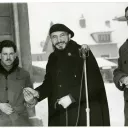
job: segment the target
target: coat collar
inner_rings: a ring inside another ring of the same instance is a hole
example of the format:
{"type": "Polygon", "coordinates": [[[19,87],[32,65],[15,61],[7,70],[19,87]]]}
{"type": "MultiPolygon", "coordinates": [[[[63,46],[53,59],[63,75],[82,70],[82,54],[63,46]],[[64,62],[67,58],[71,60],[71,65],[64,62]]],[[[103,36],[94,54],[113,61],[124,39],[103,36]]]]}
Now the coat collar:
{"type": "Polygon", "coordinates": [[[12,69],[9,71],[5,70],[1,64],[0,65],[0,80],[3,76],[7,77],[8,76],[12,79],[22,79],[23,76],[21,72],[20,67],[18,67],[19,63],[19,58],[17,57],[14,62],[13,65],[12,69]]]}
{"type": "MultiPolygon", "coordinates": [[[[19,67],[18,66],[15,70],[8,75],[8,78],[14,80],[19,79],[19,80],[24,78],[24,76],[22,72],[21,73],[21,68],[19,67]]],[[[4,75],[1,73],[0,74],[0,79],[2,79],[4,75]]]]}
{"type": "MultiPolygon", "coordinates": [[[[0,62],[0,73],[6,76],[8,76],[8,75],[16,70],[19,64],[19,58],[17,56],[13,63],[13,68],[12,66],[11,70],[7,71],[1,64],[0,62]]],[[[0,61],[1,61],[1,60],[0,59],[0,61]]]]}

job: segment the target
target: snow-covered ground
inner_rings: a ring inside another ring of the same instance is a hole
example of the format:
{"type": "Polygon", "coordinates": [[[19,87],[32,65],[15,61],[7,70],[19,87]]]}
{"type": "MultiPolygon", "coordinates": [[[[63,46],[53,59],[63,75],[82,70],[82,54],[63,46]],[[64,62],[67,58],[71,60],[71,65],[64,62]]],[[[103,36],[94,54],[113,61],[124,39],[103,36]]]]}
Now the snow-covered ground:
{"type": "Polygon", "coordinates": [[[105,87],[107,95],[108,103],[109,107],[110,115],[111,126],[124,126],[124,105],[123,92],[118,90],[115,85],[114,83],[105,83],[105,87]]]}
{"type": "MultiPolygon", "coordinates": [[[[105,83],[105,87],[107,95],[108,103],[109,107],[110,115],[111,126],[123,126],[124,124],[124,107],[123,92],[118,90],[115,86],[114,83],[105,83]]],[[[36,105],[36,110],[37,116],[38,118],[42,118],[43,122],[43,125],[46,126],[47,126],[48,122],[48,116],[47,101],[47,97],[46,99],[42,101],[36,105]]],[[[40,86],[40,83],[36,83],[35,85],[34,83],[34,88],[38,86],[39,84],[40,86]]]]}

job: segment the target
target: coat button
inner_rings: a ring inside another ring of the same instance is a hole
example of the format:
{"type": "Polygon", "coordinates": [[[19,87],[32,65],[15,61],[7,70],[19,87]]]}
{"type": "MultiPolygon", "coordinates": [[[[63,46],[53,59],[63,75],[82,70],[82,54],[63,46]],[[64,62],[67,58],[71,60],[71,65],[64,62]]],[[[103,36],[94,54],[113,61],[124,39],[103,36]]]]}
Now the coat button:
{"type": "Polygon", "coordinates": [[[69,51],[68,56],[71,56],[71,53],[69,51]]]}
{"type": "Polygon", "coordinates": [[[5,87],[6,92],[8,89],[8,87],[5,87]]]}
{"type": "Polygon", "coordinates": [[[73,76],[76,78],[76,75],[73,76]]]}
{"type": "Polygon", "coordinates": [[[7,100],[6,103],[9,103],[9,100],[7,100]]]}
{"type": "Polygon", "coordinates": [[[59,85],[59,87],[62,87],[62,85],[59,85]]]}

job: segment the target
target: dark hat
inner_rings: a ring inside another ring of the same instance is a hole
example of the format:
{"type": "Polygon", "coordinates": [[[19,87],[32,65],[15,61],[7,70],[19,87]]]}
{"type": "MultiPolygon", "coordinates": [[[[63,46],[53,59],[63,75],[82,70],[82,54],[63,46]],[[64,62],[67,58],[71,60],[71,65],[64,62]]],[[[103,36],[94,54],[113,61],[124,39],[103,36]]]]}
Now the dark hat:
{"type": "Polygon", "coordinates": [[[54,32],[58,31],[62,31],[67,32],[70,34],[71,34],[71,39],[74,35],[74,32],[68,28],[68,27],[63,24],[56,24],[52,25],[49,31],[49,35],[54,32]]]}

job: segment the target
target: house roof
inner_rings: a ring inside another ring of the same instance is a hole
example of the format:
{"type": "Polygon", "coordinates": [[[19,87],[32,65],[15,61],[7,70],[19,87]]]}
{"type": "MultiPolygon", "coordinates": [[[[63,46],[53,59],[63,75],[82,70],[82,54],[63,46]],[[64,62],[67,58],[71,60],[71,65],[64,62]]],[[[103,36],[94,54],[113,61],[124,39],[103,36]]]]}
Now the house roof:
{"type": "Polygon", "coordinates": [[[98,65],[100,68],[107,68],[116,67],[118,65],[110,61],[103,58],[96,58],[98,65]]]}
{"type": "MultiPolygon", "coordinates": [[[[103,58],[96,58],[96,62],[97,60],[98,65],[100,68],[111,67],[115,67],[118,65],[110,61],[103,58]]],[[[43,68],[44,69],[46,69],[47,61],[34,61],[33,60],[32,65],[43,68]]]]}
{"type": "MultiPolygon", "coordinates": [[[[110,32],[114,31],[112,29],[108,27],[104,24],[100,25],[102,24],[95,23],[97,24],[93,25],[93,28],[91,25],[87,26],[84,28],[82,28],[78,25],[77,25],[72,28],[70,28],[74,31],[75,35],[72,39],[76,41],[77,43],[81,45],[82,44],[87,44],[89,45],[96,44],[95,40],[93,39],[91,35],[92,33],[96,33],[101,32],[99,33],[106,32],[110,32]]],[[[47,52],[52,51],[52,43],[51,43],[49,35],[48,35],[46,39],[45,44],[43,50],[44,51],[45,51],[47,52]]],[[[52,23],[53,25],[53,22],[52,23]]]]}
{"type": "Polygon", "coordinates": [[[125,17],[126,16],[119,16],[121,17],[116,17],[112,20],[121,21],[127,21],[125,17]]]}
{"type": "Polygon", "coordinates": [[[85,28],[76,28],[75,32],[75,36],[73,37],[73,41],[74,40],[79,44],[96,44],[96,43],[93,39],[89,31],[85,28]]]}
{"type": "Polygon", "coordinates": [[[123,28],[122,26],[115,29],[116,30],[112,32],[112,38],[113,42],[117,43],[118,44],[118,48],[119,47],[125,42],[128,37],[128,28],[127,24],[124,24],[123,22],[123,28]]]}
{"type": "Polygon", "coordinates": [[[32,61],[32,65],[38,67],[45,69],[46,69],[47,61],[32,61]]]}

